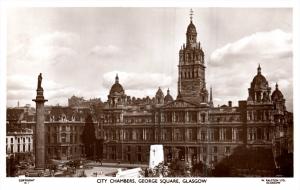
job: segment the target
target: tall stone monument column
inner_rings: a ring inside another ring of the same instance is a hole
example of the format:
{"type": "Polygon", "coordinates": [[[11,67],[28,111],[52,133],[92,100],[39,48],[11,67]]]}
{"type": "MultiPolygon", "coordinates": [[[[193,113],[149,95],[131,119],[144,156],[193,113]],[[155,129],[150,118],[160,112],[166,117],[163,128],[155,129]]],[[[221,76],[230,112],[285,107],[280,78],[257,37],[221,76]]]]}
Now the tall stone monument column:
{"type": "Polygon", "coordinates": [[[37,93],[36,97],[37,98],[32,100],[37,103],[36,104],[36,124],[34,132],[34,138],[35,142],[34,142],[35,162],[35,169],[45,169],[45,157],[46,153],[45,142],[46,137],[45,134],[45,127],[44,120],[45,122],[44,112],[44,103],[49,100],[44,99],[43,93],[43,89],[41,85],[42,81],[42,74],[40,73],[38,77],[37,93]]]}

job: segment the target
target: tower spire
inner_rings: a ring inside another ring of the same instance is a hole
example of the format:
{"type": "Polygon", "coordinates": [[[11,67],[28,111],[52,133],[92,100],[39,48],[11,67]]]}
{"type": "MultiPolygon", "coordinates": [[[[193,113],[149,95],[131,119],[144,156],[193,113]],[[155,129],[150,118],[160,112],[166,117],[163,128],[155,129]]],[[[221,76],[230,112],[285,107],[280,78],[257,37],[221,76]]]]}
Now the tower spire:
{"type": "Polygon", "coordinates": [[[119,79],[118,74],[116,74],[115,81],[115,83],[119,83],[119,79]]]}
{"type": "Polygon", "coordinates": [[[212,103],[212,86],[210,86],[210,100],[212,103]]]}
{"type": "Polygon", "coordinates": [[[193,11],[194,10],[190,9],[190,22],[192,22],[193,16],[193,11]]]}
{"type": "Polygon", "coordinates": [[[260,63],[257,69],[257,73],[260,74],[261,74],[261,70],[260,63]]]}
{"type": "Polygon", "coordinates": [[[212,86],[210,86],[210,99],[209,103],[210,107],[213,107],[213,97],[212,90],[212,86]]]}

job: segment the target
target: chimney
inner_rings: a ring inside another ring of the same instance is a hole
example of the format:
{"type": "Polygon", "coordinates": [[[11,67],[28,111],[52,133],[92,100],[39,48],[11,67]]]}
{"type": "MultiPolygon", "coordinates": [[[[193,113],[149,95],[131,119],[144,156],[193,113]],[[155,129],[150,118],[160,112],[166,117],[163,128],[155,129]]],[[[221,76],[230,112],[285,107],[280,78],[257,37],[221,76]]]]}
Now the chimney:
{"type": "Polygon", "coordinates": [[[232,101],[228,101],[228,106],[231,107],[232,107],[232,101]]]}

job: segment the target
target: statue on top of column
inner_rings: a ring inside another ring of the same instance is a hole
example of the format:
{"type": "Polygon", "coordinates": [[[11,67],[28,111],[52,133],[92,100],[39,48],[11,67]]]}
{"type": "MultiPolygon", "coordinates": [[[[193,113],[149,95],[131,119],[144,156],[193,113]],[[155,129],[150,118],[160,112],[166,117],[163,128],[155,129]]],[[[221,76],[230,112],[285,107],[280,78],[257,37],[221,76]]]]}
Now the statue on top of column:
{"type": "Polygon", "coordinates": [[[44,89],[41,87],[42,79],[42,73],[40,73],[38,77],[38,84],[37,89],[44,89]]]}

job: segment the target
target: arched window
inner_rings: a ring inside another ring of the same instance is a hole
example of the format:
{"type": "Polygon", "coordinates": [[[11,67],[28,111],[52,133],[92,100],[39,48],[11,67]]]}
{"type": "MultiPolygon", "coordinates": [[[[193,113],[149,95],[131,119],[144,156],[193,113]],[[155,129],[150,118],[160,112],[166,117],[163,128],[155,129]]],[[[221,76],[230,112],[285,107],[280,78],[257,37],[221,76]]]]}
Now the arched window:
{"type": "Polygon", "coordinates": [[[61,135],[61,141],[62,143],[66,143],[66,135],[67,134],[63,133],[61,135]]]}
{"type": "Polygon", "coordinates": [[[206,115],[204,114],[205,113],[201,114],[201,122],[204,123],[206,119],[206,115]]]}

